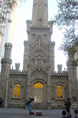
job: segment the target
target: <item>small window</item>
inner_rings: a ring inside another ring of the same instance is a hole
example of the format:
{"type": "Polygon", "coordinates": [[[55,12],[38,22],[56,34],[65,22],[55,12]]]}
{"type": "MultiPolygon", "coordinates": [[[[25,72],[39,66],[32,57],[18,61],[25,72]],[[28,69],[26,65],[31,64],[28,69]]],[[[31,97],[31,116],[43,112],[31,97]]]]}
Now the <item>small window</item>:
{"type": "Polygon", "coordinates": [[[14,97],[20,97],[20,85],[19,84],[15,84],[14,87],[14,97]]]}
{"type": "Polygon", "coordinates": [[[42,22],[42,19],[40,17],[38,21],[39,22],[39,26],[41,26],[42,22]]]}
{"type": "Polygon", "coordinates": [[[63,87],[59,85],[58,87],[57,85],[57,98],[63,98],[63,87]]]}

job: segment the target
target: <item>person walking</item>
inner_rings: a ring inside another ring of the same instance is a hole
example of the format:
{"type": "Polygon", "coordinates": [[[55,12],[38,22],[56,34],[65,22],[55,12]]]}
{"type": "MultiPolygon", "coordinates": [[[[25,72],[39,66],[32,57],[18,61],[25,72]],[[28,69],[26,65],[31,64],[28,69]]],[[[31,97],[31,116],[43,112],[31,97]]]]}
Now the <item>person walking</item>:
{"type": "Polygon", "coordinates": [[[0,96],[0,105],[2,108],[3,102],[3,100],[0,96]]]}
{"type": "Polygon", "coordinates": [[[69,98],[67,98],[67,102],[66,100],[65,104],[68,117],[69,118],[71,117],[70,110],[71,102],[69,98]]]}
{"type": "Polygon", "coordinates": [[[74,110],[75,118],[78,118],[78,110],[74,110]]]}
{"type": "Polygon", "coordinates": [[[29,112],[30,116],[31,115],[35,114],[32,112],[32,105],[31,104],[34,100],[34,98],[29,98],[29,100],[26,100],[26,107],[30,108],[29,109],[30,114],[29,112]]]}

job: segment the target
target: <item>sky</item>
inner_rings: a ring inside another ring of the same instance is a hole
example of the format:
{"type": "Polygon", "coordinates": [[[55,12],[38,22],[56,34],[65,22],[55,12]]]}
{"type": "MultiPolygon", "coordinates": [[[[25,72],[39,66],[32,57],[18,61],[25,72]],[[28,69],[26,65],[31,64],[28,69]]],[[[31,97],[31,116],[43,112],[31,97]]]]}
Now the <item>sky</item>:
{"type": "MultiPolygon", "coordinates": [[[[33,0],[26,0],[26,2],[21,4],[22,5],[19,5],[17,13],[16,21],[15,32],[13,39],[12,57],[12,65],[14,69],[15,67],[15,63],[20,63],[20,68],[22,71],[23,65],[23,60],[24,50],[24,46],[23,44],[25,40],[29,40],[27,39],[26,24],[26,20],[32,20],[32,14],[33,0]]],[[[57,71],[57,64],[61,64],[63,65],[62,69],[63,71],[65,67],[66,69],[66,60],[67,60],[65,55],[64,55],[63,51],[58,50],[59,47],[62,41],[63,37],[63,35],[56,25],[54,25],[53,28],[53,33],[51,39],[53,41],[55,41],[55,71],[57,71]]],[[[53,19],[54,14],[58,13],[57,12],[57,5],[56,0],[48,0],[48,19],[49,21],[53,19]]]]}

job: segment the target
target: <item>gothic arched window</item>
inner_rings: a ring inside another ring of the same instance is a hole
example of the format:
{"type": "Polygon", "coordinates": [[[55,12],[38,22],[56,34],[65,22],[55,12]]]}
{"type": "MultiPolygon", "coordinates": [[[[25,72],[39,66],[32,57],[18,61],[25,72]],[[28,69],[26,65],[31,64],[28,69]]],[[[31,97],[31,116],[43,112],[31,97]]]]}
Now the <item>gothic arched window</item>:
{"type": "Polygon", "coordinates": [[[63,86],[58,85],[56,88],[57,96],[57,98],[63,98],[63,86]]]}
{"type": "Polygon", "coordinates": [[[42,19],[40,17],[38,20],[39,25],[40,27],[42,23],[42,19]]]}
{"type": "Polygon", "coordinates": [[[14,97],[20,97],[20,86],[21,88],[20,84],[15,84],[14,87],[14,97]]]}

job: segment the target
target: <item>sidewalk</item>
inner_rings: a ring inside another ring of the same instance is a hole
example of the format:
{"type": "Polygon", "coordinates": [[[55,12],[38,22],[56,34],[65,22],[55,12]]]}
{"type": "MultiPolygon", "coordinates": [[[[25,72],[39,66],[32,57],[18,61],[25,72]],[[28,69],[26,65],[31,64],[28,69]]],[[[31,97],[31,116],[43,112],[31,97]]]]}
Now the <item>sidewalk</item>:
{"type": "MultiPolygon", "coordinates": [[[[36,111],[42,111],[42,116],[36,116],[35,114],[33,115],[29,115],[29,111],[25,109],[17,108],[0,108],[0,118],[39,118],[37,117],[44,118],[61,118],[61,116],[62,118],[61,113],[63,109],[59,109],[45,110],[39,110],[37,109],[38,110],[33,110],[34,113],[36,113],[36,111]]],[[[72,118],[74,118],[74,110],[71,110],[71,112],[72,118]]]]}

